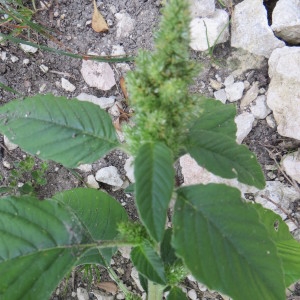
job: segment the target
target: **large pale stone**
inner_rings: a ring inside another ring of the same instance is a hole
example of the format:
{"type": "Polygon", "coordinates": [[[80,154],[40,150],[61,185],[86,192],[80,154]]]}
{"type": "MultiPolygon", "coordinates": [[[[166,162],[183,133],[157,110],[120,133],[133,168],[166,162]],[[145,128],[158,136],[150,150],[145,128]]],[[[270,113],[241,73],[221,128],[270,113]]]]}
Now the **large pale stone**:
{"type": "Polygon", "coordinates": [[[108,63],[102,62],[98,62],[90,60],[83,60],[82,64],[81,73],[85,81],[90,87],[94,87],[106,91],[111,89],[116,83],[113,70],[112,69],[108,63]]]}
{"type": "Polygon", "coordinates": [[[228,27],[229,23],[229,17],[227,13],[223,10],[217,9],[214,14],[209,17],[203,18],[195,18],[190,22],[191,40],[190,47],[196,51],[204,51],[210,48],[215,44],[223,43],[227,41],[229,37],[229,31],[228,27]],[[207,40],[210,42],[208,46],[207,40]]]}
{"type": "Polygon", "coordinates": [[[294,47],[285,47],[274,50],[269,60],[269,76],[271,79],[267,95],[267,103],[273,112],[274,117],[278,126],[277,129],[278,133],[282,135],[300,140],[300,88],[299,90],[300,82],[300,48],[294,47]]]}
{"type": "Polygon", "coordinates": [[[289,176],[293,179],[300,183],[300,154],[297,150],[297,152],[291,153],[287,155],[282,159],[281,163],[284,170],[287,174],[289,176]]]}
{"type": "Polygon", "coordinates": [[[252,128],[255,118],[252,113],[245,112],[239,115],[235,118],[235,122],[237,126],[236,139],[237,143],[241,144],[245,137],[249,134],[252,129],[252,128]]]}
{"type": "Polygon", "coordinates": [[[117,38],[121,38],[128,37],[134,28],[135,26],[135,20],[131,18],[129,14],[125,13],[116,13],[115,16],[117,20],[117,38]]]}
{"type": "Polygon", "coordinates": [[[288,42],[292,44],[300,44],[300,0],[279,0],[276,5],[273,11],[272,16],[272,25],[271,27],[277,36],[288,42]]]}
{"type": "Polygon", "coordinates": [[[208,171],[204,168],[199,166],[197,163],[190,155],[186,154],[180,158],[180,163],[184,180],[183,185],[206,184],[211,183],[221,183],[238,188],[243,193],[253,193],[258,191],[258,189],[241,183],[236,180],[238,179],[225,179],[212,173],[208,171]]]}
{"type": "Polygon", "coordinates": [[[209,16],[213,14],[215,10],[215,0],[189,0],[190,4],[191,17],[193,18],[198,17],[205,17],[209,16]]]}
{"type": "Polygon", "coordinates": [[[267,12],[263,4],[263,0],[244,0],[244,1],[236,5],[233,13],[231,31],[231,47],[242,48],[254,54],[269,57],[274,49],[285,46],[285,44],[274,36],[273,32],[268,24],[267,16],[267,12]]]}

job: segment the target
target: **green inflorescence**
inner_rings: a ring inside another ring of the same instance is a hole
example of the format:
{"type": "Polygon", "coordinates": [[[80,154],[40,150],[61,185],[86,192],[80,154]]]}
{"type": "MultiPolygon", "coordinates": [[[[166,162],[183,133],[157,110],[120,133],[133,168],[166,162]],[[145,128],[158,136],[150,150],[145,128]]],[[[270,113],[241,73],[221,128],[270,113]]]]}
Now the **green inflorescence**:
{"type": "Polygon", "coordinates": [[[192,116],[195,106],[195,101],[188,91],[188,87],[199,70],[196,63],[189,58],[189,29],[190,15],[188,2],[181,0],[171,0],[169,4],[164,9],[164,17],[160,25],[160,29],[155,35],[155,51],[151,53],[145,51],[141,51],[136,60],[136,67],[135,71],[129,73],[127,77],[127,85],[130,96],[130,105],[134,109],[135,113],[133,121],[135,125],[133,129],[128,126],[124,128],[125,135],[131,152],[135,153],[142,143],[162,141],[176,153],[180,148],[181,140],[185,134],[186,126],[192,116]]]}

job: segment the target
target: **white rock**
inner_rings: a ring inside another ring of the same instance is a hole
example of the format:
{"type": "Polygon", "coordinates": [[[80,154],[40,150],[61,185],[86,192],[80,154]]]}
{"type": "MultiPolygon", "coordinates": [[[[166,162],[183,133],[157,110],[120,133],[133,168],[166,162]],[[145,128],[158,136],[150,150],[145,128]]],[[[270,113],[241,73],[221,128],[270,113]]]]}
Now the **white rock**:
{"type": "Polygon", "coordinates": [[[215,44],[223,43],[227,41],[229,37],[229,31],[228,27],[229,17],[227,13],[223,10],[217,9],[212,16],[204,18],[195,18],[191,21],[190,25],[191,37],[190,47],[194,50],[199,51],[204,51],[210,48],[215,44]],[[210,42],[208,46],[207,39],[210,42]]]}
{"type": "Polygon", "coordinates": [[[2,162],[4,168],[9,169],[13,168],[12,167],[12,166],[8,161],[4,160],[2,162]]]}
{"type": "Polygon", "coordinates": [[[251,104],[250,109],[252,113],[256,119],[264,119],[268,116],[267,115],[271,113],[271,111],[266,102],[266,96],[262,95],[260,97],[259,95],[255,101],[255,105],[254,103],[251,104]]]}
{"type": "Polygon", "coordinates": [[[90,164],[82,164],[80,165],[76,168],[84,172],[91,172],[92,170],[92,165],[90,164]]]}
{"type": "Polygon", "coordinates": [[[190,8],[191,16],[192,18],[199,17],[205,17],[209,16],[213,14],[215,10],[215,0],[189,0],[190,4],[190,8]]]}
{"type": "Polygon", "coordinates": [[[76,88],[75,86],[66,79],[65,78],[61,78],[61,85],[63,89],[69,92],[73,92],[76,88]]]}
{"type": "Polygon", "coordinates": [[[116,167],[112,166],[110,166],[101,169],[97,171],[96,176],[95,175],[97,181],[105,183],[109,185],[117,187],[121,187],[123,185],[123,181],[120,176],[116,167]]]}
{"type": "Polygon", "coordinates": [[[106,295],[105,293],[98,291],[94,291],[96,290],[90,292],[95,296],[97,300],[113,300],[114,298],[114,296],[110,295],[106,295]]]}
{"type": "Polygon", "coordinates": [[[244,87],[244,83],[242,82],[237,82],[230,85],[227,85],[225,88],[226,95],[228,100],[231,102],[233,102],[241,99],[243,95],[244,87]]]}
{"type": "Polygon", "coordinates": [[[99,185],[94,176],[95,175],[90,174],[92,175],[88,175],[87,177],[86,184],[89,188],[98,189],[99,189],[99,185]]]}
{"type": "Polygon", "coordinates": [[[78,289],[77,287],[77,296],[78,300],[89,300],[89,296],[87,290],[83,288],[79,287],[78,289]]]}
{"type": "Polygon", "coordinates": [[[224,81],[225,88],[227,86],[228,86],[232,85],[234,82],[234,77],[231,73],[231,75],[227,76],[224,81]]]}
{"type": "Polygon", "coordinates": [[[269,76],[271,79],[267,95],[267,104],[272,109],[274,117],[278,126],[278,133],[282,135],[300,140],[300,111],[299,107],[300,103],[300,91],[299,87],[300,83],[300,48],[296,47],[286,47],[274,50],[269,60],[269,76]]]}
{"type": "Polygon", "coordinates": [[[285,221],[289,228],[290,233],[291,232],[298,228],[298,226],[291,220],[289,219],[285,221]]]}
{"type": "Polygon", "coordinates": [[[36,53],[38,50],[38,48],[28,45],[22,44],[20,44],[21,49],[25,52],[28,53],[36,53]]]}
{"type": "Polygon", "coordinates": [[[285,46],[285,44],[274,36],[274,34],[268,23],[267,16],[267,12],[263,4],[263,0],[244,0],[244,1],[236,5],[233,13],[231,27],[231,47],[242,48],[254,54],[269,57],[274,49],[285,46]]]}
{"type": "Polygon", "coordinates": [[[198,287],[200,291],[204,292],[208,290],[206,286],[204,284],[200,283],[198,283],[198,287]]]}
{"type": "Polygon", "coordinates": [[[16,150],[14,149],[18,148],[18,145],[17,145],[13,143],[4,135],[4,144],[9,151],[16,150]]]}
{"type": "Polygon", "coordinates": [[[144,291],[144,290],[141,285],[140,282],[138,272],[135,267],[133,267],[131,272],[131,276],[136,284],[140,291],[144,291]]]}
{"type": "Polygon", "coordinates": [[[38,67],[40,68],[42,72],[47,73],[49,69],[46,65],[43,64],[38,67]]]}
{"type": "Polygon", "coordinates": [[[30,60],[29,62],[29,59],[23,59],[23,64],[25,65],[29,64],[30,60]]]}
{"type": "MultiPolygon", "coordinates": [[[[257,98],[259,92],[259,88],[258,87],[259,83],[258,82],[254,82],[250,89],[247,91],[245,95],[242,99],[240,105],[241,108],[243,108],[247,106],[254,100],[257,98]]],[[[245,82],[244,85],[245,87],[245,82]]]]}
{"type": "Polygon", "coordinates": [[[128,179],[129,179],[131,183],[134,183],[135,182],[134,173],[134,159],[133,157],[129,157],[126,161],[124,167],[125,172],[126,170],[126,175],[128,179]]]}
{"type": "Polygon", "coordinates": [[[129,14],[125,13],[116,13],[115,16],[117,20],[117,34],[116,32],[117,38],[121,38],[128,37],[134,28],[135,26],[135,20],[130,17],[129,14]]]}
{"type": "Polygon", "coordinates": [[[245,73],[246,71],[254,69],[260,69],[267,65],[266,57],[253,54],[243,49],[239,48],[235,50],[237,51],[233,51],[231,56],[227,59],[227,65],[230,70],[231,70],[233,75],[235,76],[239,76],[245,73]]]}
{"type": "Polygon", "coordinates": [[[249,134],[252,129],[253,124],[255,119],[252,113],[244,112],[236,117],[235,120],[237,127],[236,139],[237,143],[241,144],[245,137],[249,134]]]}
{"type": "Polygon", "coordinates": [[[13,55],[11,55],[11,61],[14,63],[20,60],[19,59],[19,58],[13,55]]]}
{"type": "Polygon", "coordinates": [[[277,125],[276,124],[275,120],[273,116],[273,114],[270,114],[272,115],[268,115],[266,118],[266,121],[269,127],[275,129],[277,125]]]}
{"type": "Polygon", "coordinates": [[[277,204],[286,211],[290,213],[290,204],[299,198],[299,192],[292,187],[287,186],[279,181],[266,181],[266,187],[264,190],[260,191],[255,194],[255,202],[259,203],[265,207],[272,210],[276,213],[280,215],[284,219],[288,216],[284,212],[269,200],[261,197],[262,195],[267,197],[277,204]]]}
{"type": "Polygon", "coordinates": [[[7,59],[7,53],[4,51],[2,51],[1,54],[1,60],[4,61],[7,59]]]}
{"type": "Polygon", "coordinates": [[[104,97],[99,97],[101,98],[96,97],[96,96],[84,93],[81,93],[76,97],[78,100],[90,102],[100,106],[102,109],[106,109],[111,107],[114,103],[115,101],[115,97],[112,96],[108,98],[104,97]]]}
{"type": "Polygon", "coordinates": [[[284,170],[288,176],[300,183],[300,156],[298,150],[297,152],[291,153],[282,158],[281,164],[284,170]]]}
{"type": "Polygon", "coordinates": [[[121,300],[125,299],[125,295],[121,292],[122,293],[118,293],[116,296],[116,299],[121,300]]]}
{"type": "Polygon", "coordinates": [[[300,44],[300,0],[279,0],[276,4],[272,14],[272,25],[271,27],[277,36],[283,39],[283,40],[292,44],[300,44]]]}
{"type": "Polygon", "coordinates": [[[90,60],[83,60],[82,64],[81,73],[85,81],[90,87],[94,87],[101,90],[105,90],[106,91],[111,89],[116,83],[113,70],[112,69],[108,63],[102,62],[98,62],[90,60]]]}
{"type": "Polygon", "coordinates": [[[111,55],[114,56],[122,55],[126,55],[126,52],[124,51],[124,47],[120,45],[114,45],[113,47],[112,45],[112,50],[111,55]]]}
{"type": "Polygon", "coordinates": [[[188,297],[192,300],[197,300],[197,294],[195,290],[193,289],[188,292],[188,297]]]}
{"type": "Polygon", "coordinates": [[[221,89],[219,90],[214,92],[214,97],[218,100],[225,104],[227,99],[227,95],[226,94],[225,89],[221,89]]]}
{"type": "Polygon", "coordinates": [[[224,184],[238,188],[242,193],[253,193],[258,191],[258,189],[241,183],[236,180],[238,179],[225,179],[212,173],[208,171],[204,168],[199,166],[195,160],[188,154],[186,154],[180,158],[180,164],[182,169],[182,173],[184,178],[184,182],[183,185],[203,184],[214,183],[224,184]]]}
{"type": "Polygon", "coordinates": [[[127,246],[122,246],[124,247],[118,247],[118,249],[123,257],[127,259],[130,259],[131,247],[127,246]]]}

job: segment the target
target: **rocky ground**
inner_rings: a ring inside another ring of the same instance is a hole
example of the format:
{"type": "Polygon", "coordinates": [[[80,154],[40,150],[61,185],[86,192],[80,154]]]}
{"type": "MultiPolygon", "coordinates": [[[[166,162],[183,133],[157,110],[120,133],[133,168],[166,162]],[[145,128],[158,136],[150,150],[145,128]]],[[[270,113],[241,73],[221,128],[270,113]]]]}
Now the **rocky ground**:
{"type": "MultiPolygon", "coordinates": [[[[192,90],[226,103],[236,103],[238,113],[236,120],[238,129],[236,142],[247,144],[256,155],[263,168],[267,182],[266,188],[261,191],[239,184],[233,179],[225,182],[240,188],[246,198],[260,203],[281,215],[296,238],[300,239],[299,221],[300,217],[300,155],[298,151],[300,144],[300,112],[298,108],[300,103],[300,46],[299,32],[300,28],[300,4],[296,1],[286,0],[243,0],[192,0],[191,12],[193,19],[191,25],[191,56],[202,64],[202,71],[195,80],[192,90]]],[[[48,93],[92,101],[108,111],[117,126],[118,122],[127,119],[130,108],[124,96],[122,81],[127,71],[134,68],[132,62],[106,64],[57,55],[30,47],[26,47],[3,41],[0,45],[0,82],[14,89],[25,96],[48,93]]],[[[149,0],[117,0],[97,1],[97,5],[109,27],[109,32],[99,34],[93,30],[91,22],[94,4],[89,0],[53,0],[45,7],[46,1],[37,1],[37,7],[42,8],[35,16],[36,21],[54,30],[57,40],[49,40],[33,34],[29,37],[37,43],[81,54],[122,55],[134,56],[139,49],[153,49],[153,32],[157,26],[160,15],[161,1],[149,0]]],[[[60,191],[84,185],[106,190],[120,201],[133,220],[137,218],[132,195],[124,192],[124,188],[134,181],[130,157],[119,151],[115,151],[91,165],[84,165],[73,171],[51,162],[46,172],[47,184],[37,188],[39,198],[47,198],[60,191]]],[[[86,278],[82,270],[78,270],[65,279],[53,294],[52,299],[123,299],[124,295],[111,284],[99,286],[99,282],[112,282],[107,273],[101,269],[101,281],[93,271],[93,280],[86,278]]],[[[0,169],[1,178],[0,185],[8,186],[15,163],[25,160],[25,153],[1,136],[0,169]]],[[[196,165],[190,157],[185,156],[180,159],[179,180],[187,184],[225,181],[196,165]]],[[[113,260],[112,267],[129,288],[142,293],[135,270],[130,263],[128,249],[123,249],[113,260]]],[[[183,285],[190,299],[229,299],[208,290],[190,276],[183,285]]],[[[0,88],[0,103],[5,103],[15,98],[13,93],[0,88]]],[[[287,295],[288,299],[295,299],[299,293],[296,284],[287,295]]],[[[19,177],[19,186],[32,178],[19,177]]],[[[1,32],[5,33],[10,29],[2,25],[1,32]]],[[[37,169],[41,161],[35,159],[37,169]]],[[[123,139],[121,130],[118,136],[123,139]]]]}

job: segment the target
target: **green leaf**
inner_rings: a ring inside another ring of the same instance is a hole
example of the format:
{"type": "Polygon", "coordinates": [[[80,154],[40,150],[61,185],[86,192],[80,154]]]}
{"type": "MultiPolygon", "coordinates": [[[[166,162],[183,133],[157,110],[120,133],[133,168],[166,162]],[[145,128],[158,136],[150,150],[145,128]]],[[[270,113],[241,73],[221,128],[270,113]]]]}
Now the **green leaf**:
{"type": "Polygon", "coordinates": [[[156,252],[153,249],[150,245],[145,243],[136,247],[132,249],[131,254],[131,259],[134,265],[139,272],[148,279],[153,282],[158,284],[165,285],[166,281],[163,262],[156,252]]]}
{"type": "Polygon", "coordinates": [[[92,248],[84,252],[80,258],[76,263],[76,265],[93,264],[97,264],[105,267],[110,264],[110,261],[115,252],[116,252],[117,248],[106,248],[104,249],[92,248]]]}
{"type": "Polygon", "coordinates": [[[175,253],[175,249],[173,248],[171,244],[172,234],[172,229],[170,228],[166,230],[161,244],[160,250],[162,259],[165,264],[167,264],[171,265],[175,263],[178,259],[178,258],[175,253]]]}
{"type": "Polygon", "coordinates": [[[275,245],[265,227],[260,221],[258,214],[251,204],[242,202],[239,190],[224,185],[208,184],[185,187],[178,190],[178,198],[175,206],[174,219],[174,229],[173,245],[177,253],[183,260],[187,267],[198,280],[206,285],[211,289],[218,290],[235,299],[251,300],[256,299],[276,300],[285,299],[285,290],[282,267],[275,245]]]}
{"type": "Polygon", "coordinates": [[[182,300],[189,299],[186,296],[186,295],[180,288],[175,286],[176,287],[172,287],[167,298],[167,300],[182,300]]]}
{"type": "Polygon", "coordinates": [[[81,249],[78,247],[72,247],[73,244],[79,245],[88,241],[84,231],[75,215],[64,209],[62,205],[56,201],[45,201],[41,202],[35,198],[27,196],[19,198],[12,197],[2,198],[0,202],[0,288],[0,298],[4,300],[33,299],[47,299],[53,290],[66,273],[70,270],[72,266],[85,249],[81,249]]]}
{"type": "Polygon", "coordinates": [[[74,212],[94,240],[111,240],[118,234],[117,225],[118,223],[127,221],[127,215],[125,209],[116,200],[106,193],[98,190],[86,188],[77,188],[56,194],[52,199],[58,200],[66,205],[70,210],[74,212]]]}
{"type": "Polygon", "coordinates": [[[211,110],[209,117],[204,117],[204,120],[201,119],[193,124],[188,134],[186,142],[186,148],[192,157],[196,160],[198,164],[204,167],[211,172],[225,178],[236,178],[241,182],[262,189],[265,185],[264,175],[258,162],[254,154],[244,145],[238,145],[232,137],[233,126],[231,122],[226,118],[231,116],[226,108],[223,116],[219,109],[218,109],[215,116],[215,120],[213,120],[213,115],[211,110]],[[224,130],[222,129],[224,125],[224,130]]]}
{"type": "MultiPolygon", "coordinates": [[[[55,196],[53,199],[42,201],[30,196],[1,198],[0,207],[0,298],[4,300],[17,300],[48,299],[52,291],[73,266],[82,262],[83,253],[102,238],[106,240],[115,238],[117,224],[113,224],[113,221],[117,222],[125,216],[124,209],[117,201],[103,193],[88,189],[76,189],[55,196]]],[[[93,253],[87,252],[86,258],[93,253]]]]}
{"type": "Polygon", "coordinates": [[[118,142],[112,122],[108,114],[98,106],[94,104],[77,100],[76,99],[70,100],[64,97],[56,97],[52,95],[38,95],[21,101],[13,101],[1,107],[0,108],[0,131],[8,137],[13,142],[17,144],[26,151],[43,159],[51,159],[64,165],[71,168],[83,163],[90,163],[96,160],[118,145],[118,142]]]}
{"type": "Polygon", "coordinates": [[[265,208],[258,204],[253,205],[253,206],[259,214],[261,221],[265,226],[270,236],[275,243],[278,251],[278,255],[282,262],[285,279],[285,286],[287,287],[300,279],[300,243],[293,238],[286,223],[282,220],[280,216],[276,214],[272,211],[265,208]]]}
{"type": "MultiPolygon", "coordinates": [[[[109,240],[114,238],[118,233],[117,227],[116,225],[121,222],[125,222],[127,219],[126,211],[120,205],[117,201],[106,193],[94,189],[79,188],[56,194],[53,199],[64,202],[71,210],[75,211],[94,240],[109,240]]],[[[88,264],[92,263],[99,264],[106,266],[110,259],[117,249],[115,248],[107,248],[105,249],[91,249],[83,254],[77,264],[88,264]]]]}
{"type": "Polygon", "coordinates": [[[139,276],[140,283],[145,292],[148,293],[148,279],[140,273],[138,274],[139,276]]]}
{"type": "Polygon", "coordinates": [[[192,130],[205,130],[217,132],[221,134],[225,135],[235,140],[236,136],[237,127],[234,121],[236,114],[236,110],[235,105],[231,104],[226,104],[226,105],[215,99],[203,98],[201,97],[199,100],[199,109],[200,111],[197,120],[194,121],[191,126],[192,130]]]}
{"type": "Polygon", "coordinates": [[[174,172],[172,156],[172,152],[164,144],[160,143],[153,144],[147,143],[142,146],[139,151],[135,160],[134,168],[135,184],[135,191],[136,203],[140,217],[147,229],[150,235],[158,242],[162,240],[166,221],[168,206],[172,195],[174,184],[174,172]]]}

